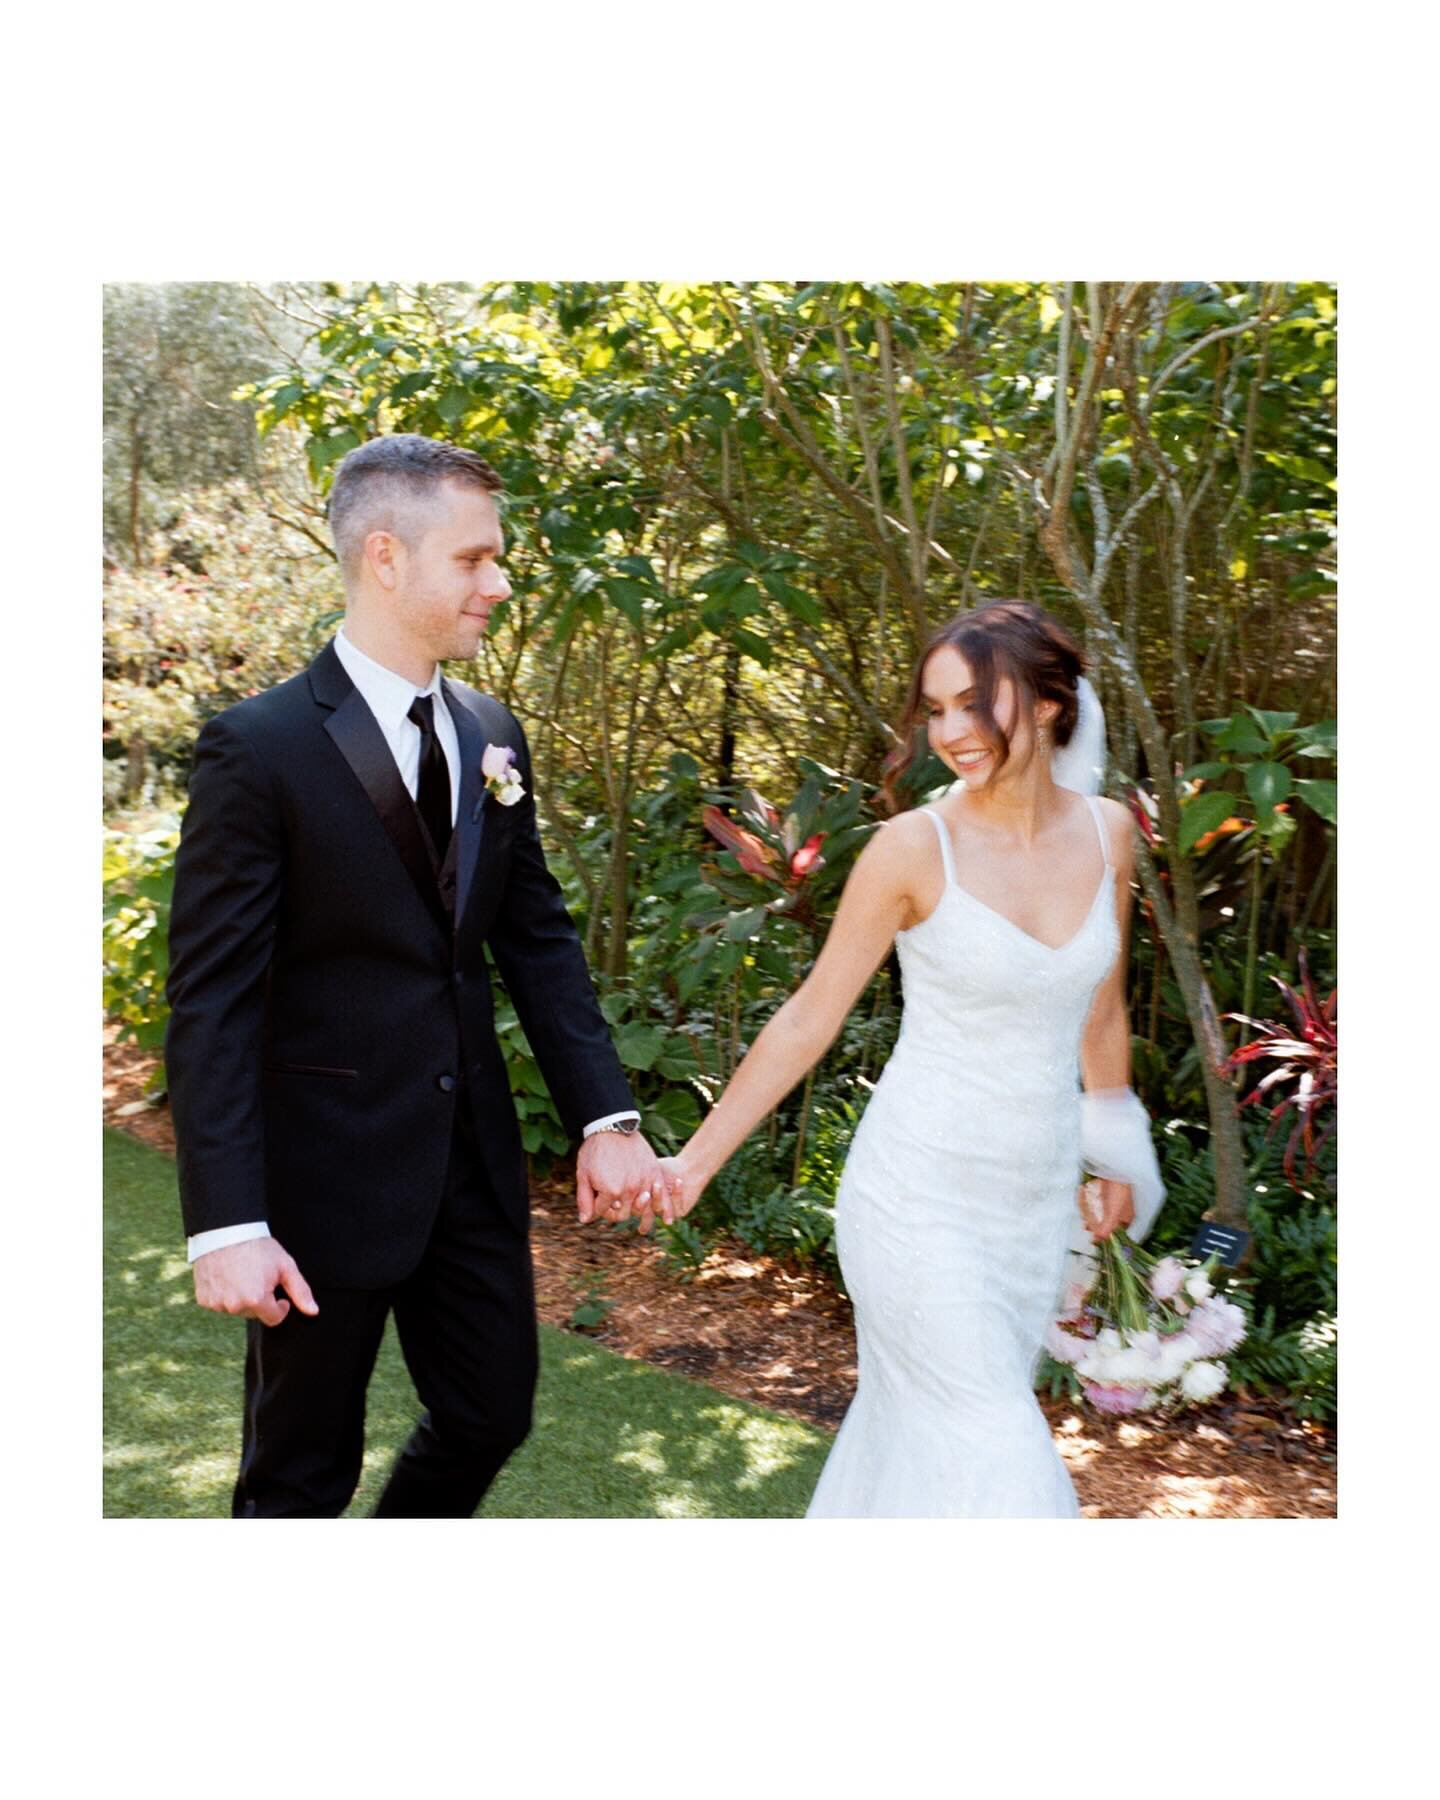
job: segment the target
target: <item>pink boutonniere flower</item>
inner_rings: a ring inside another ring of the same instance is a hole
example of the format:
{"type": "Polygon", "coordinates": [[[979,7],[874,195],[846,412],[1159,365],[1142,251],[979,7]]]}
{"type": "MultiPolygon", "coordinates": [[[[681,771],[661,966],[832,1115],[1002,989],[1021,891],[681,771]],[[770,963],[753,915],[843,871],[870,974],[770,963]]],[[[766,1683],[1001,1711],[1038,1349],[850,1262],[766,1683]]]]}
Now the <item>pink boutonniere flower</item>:
{"type": "Polygon", "coordinates": [[[511,747],[487,744],[482,759],[482,770],[486,790],[503,806],[512,806],[524,797],[525,791],[515,763],[516,753],[511,747]]]}

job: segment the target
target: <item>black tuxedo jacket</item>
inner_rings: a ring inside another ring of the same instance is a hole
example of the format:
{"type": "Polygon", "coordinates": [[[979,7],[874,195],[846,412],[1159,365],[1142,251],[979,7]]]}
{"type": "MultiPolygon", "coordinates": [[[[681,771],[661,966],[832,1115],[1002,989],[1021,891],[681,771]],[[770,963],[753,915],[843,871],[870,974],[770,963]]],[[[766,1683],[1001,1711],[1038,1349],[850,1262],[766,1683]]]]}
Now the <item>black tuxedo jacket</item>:
{"type": "Polygon", "coordinates": [[[306,672],[211,719],[199,735],[177,862],[171,920],[167,1075],[176,1128],[182,1208],[187,1235],[263,1218],[312,1283],[378,1288],[400,1279],[418,1263],[441,1198],[457,1105],[468,1105],[495,1194],[522,1231],[528,1219],[525,1159],[493,1018],[487,943],[566,1126],[577,1138],[587,1121],[634,1105],[591,985],[580,944],[538,839],[528,747],[516,718],[494,699],[447,679],[443,692],[456,726],[463,766],[451,852],[440,870],[377,721],[329,644],[306,672]],[[485,793],[480,765],[487,742],[515,749],[526,797],[508,809],[485,793]]]}

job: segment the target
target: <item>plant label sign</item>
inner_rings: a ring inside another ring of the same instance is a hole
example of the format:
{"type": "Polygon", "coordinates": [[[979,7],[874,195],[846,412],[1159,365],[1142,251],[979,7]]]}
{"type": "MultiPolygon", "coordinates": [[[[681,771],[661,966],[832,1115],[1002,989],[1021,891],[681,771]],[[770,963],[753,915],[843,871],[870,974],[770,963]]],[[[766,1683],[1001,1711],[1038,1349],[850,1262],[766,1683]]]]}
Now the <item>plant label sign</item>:
{"type": "Polygon", "coordinates": [[[1210,1221],[1202,1221],[1192,1242],[1191,1254],[1202,1260],[1215,1255],[1222,1265],[1232,1269],[1237,1267],[1249,1241],[1249,1234],[1242,1229],[1224,1226],[1210,1221]]]}

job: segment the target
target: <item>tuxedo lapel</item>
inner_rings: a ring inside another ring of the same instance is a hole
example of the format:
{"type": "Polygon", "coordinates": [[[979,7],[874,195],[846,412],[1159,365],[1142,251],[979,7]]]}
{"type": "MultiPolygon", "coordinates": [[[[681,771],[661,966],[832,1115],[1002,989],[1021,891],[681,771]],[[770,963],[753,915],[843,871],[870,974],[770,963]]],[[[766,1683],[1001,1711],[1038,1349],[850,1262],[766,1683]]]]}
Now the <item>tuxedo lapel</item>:
{"type": "Polygon", "coordinates": [[[447,680],[442,683],[446,702],[455,724],[460,751],[461,772],[456,821],[456,883],[455,918],[457,926],[463,918],[472,885],[483,837],[486,810],[482,768],[485,740],[483,730],[447,680]]]}
{"type": "Polygon", "coordinates": [[[394,847],[442,930],[449,935],[452,928],[440,895],[433,862],[420,825],[419,816],[376,719],[361,694],[351,682],[331,644],[310,667],[311,685],[318,702],[331,710],[324,726],[364,789],[394,847]]]}

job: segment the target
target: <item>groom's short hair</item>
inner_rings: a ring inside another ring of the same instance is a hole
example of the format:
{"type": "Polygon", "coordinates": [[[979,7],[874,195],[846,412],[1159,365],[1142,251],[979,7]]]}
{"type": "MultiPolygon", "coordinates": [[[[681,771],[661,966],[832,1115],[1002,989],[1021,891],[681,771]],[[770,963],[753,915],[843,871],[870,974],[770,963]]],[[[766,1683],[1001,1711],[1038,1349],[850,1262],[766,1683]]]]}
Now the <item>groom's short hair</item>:
{"type": "Polygon", "coordinates": [[[454,481],[496,494],[504,485],[491,464],[471,450],[420,435],[407,433],[381,436],[350,451],[339,465],[328,500],[328,519],[342,573],[348,578],[358,569],[366,537],[376,529],[391,532],[412,549],[432,520],[442,485],[454,481]]]}

